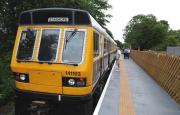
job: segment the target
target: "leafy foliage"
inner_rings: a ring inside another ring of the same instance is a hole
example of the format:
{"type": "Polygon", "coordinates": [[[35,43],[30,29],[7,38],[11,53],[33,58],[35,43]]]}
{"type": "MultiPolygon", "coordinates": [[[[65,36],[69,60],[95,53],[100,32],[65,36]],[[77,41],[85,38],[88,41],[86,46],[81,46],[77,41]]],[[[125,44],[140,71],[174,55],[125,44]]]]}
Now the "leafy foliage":
{"type": "Polygon", "coordinates": [[[123,48],[123,43],[118,40],[115,40],[115,42],[116,42],[118,47],[121,49],[123,48]]]}
{"type": "Polygon", "coordinates": [[[165,50],[166,48],[166,46],[173,45],[178,45],[179,40],[178,39],[179,36],[177,31],[169,31],[169,25],[167,21],[163,20],[157,21],[156,17],[153,15],[136,15],[138,16],[134,16],[129,22],[125,29],[124,38],[126,43],[127,43],[131,44],[132,48],[136,49],[139,48],[142,50],[146,49],[161,50],[165,50]]]}
{"type": "Polygon", "coordinates": [[[6,54],[3,58],[0,58],[0,105],[5,103],[9,97],[10,99],[11,97],[12,96],[14,92],[13,93],[14,82],[11,76],[12,76],[9,70],[9,66],[8,63],[9,65],[10,55],[11,55],[10,53],[6,54]]]}
{"type": "Polygon", "coordinates": [[[110,22],[106,19],[112,16],[109,14],[105,15],[104,11],[112,7],[109,5],[107,0],[34,0],[1,0],[0,3],[0,9],[1,7],[0,14],[1,28],[9,34],[15,35],[16,34],[16,30],[18,17],[21,12],[26,10],[39,8],[56,7],[69,8],[84,9],[90,12],[95,19],[104,27],[105,27],[107,22],[110,22]]]}
{"type": "Polygon", "coordinates": [[[169,46],[176,46],[180,45],[180,30],[170,30],[168,34],[168,39],[166,41],[166,45],[169,46]]]}

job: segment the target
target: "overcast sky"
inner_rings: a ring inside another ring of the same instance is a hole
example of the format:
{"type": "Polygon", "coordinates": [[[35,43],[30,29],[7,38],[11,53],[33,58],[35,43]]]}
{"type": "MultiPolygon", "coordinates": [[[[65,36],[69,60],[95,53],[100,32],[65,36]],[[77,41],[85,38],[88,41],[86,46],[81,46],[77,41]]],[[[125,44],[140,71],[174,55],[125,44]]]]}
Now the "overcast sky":
{"type": "Polygon", "coordinates": [[[115,38],[116,39],[121,41],[122,43],[123,41],[123,37],[122,39],[123,34],[123,30],[129,21],[134,16],[138,14],[143,14],[147,15],[148,14],[152,14],[156,16],[158,20],[165,20],[169,22],[170,28],[175,29],[180,29],[180,0],[109,0],[109,4],[112,5],[113,8],[107,11],[107,13],[109,13],[114,16],[110,19],[109,18],[110,23],[106,25],[112,32],[115,38]]]}

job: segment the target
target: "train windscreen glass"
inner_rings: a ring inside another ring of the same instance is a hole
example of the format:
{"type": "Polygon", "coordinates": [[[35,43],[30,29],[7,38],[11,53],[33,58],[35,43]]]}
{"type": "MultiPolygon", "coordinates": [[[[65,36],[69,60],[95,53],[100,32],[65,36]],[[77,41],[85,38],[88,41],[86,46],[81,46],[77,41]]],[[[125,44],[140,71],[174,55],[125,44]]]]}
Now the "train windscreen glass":
{"type": "Polygon", "coordinates": [[[17,61],[31,61],[32,59],[34,46],[35,44],[35,42],[37,31],[36,29],[23,29],[21,33],[21,35],[18,49],[16,59],[17,57],[17,61]]]}
{"type": "Polygon", "coordinates": [[[75,29],[76,30],[70,31],[66,31],[65,34],[64,43],[62,57],[62,62],[65,63],[79,64],[80,63],[82,59],[83,49],[85,35],[85,31],[79,31],[75,29]]]}
{"type": "Polygon", "coordinates": [[[56,60],[58,47],[59,41],[60,29],[43,29],[42,32],[40,44],[39,48],[38,59],[41,62],[55,62],[56,60]]]}

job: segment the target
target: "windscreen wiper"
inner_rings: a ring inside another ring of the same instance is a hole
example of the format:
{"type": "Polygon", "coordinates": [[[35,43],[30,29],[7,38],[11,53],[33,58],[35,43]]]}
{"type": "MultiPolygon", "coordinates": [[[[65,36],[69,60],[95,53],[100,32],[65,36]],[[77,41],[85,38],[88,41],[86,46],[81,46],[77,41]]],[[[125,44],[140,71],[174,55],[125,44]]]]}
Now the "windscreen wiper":
{"type": "Polygon", "coordinates": [[[77,31],[77,29],[74,29],[74,30],[69,36],[65,38],[64,48],[66,49],[67,44],[71,38],[72,39],[74,37],[77,31]]]}

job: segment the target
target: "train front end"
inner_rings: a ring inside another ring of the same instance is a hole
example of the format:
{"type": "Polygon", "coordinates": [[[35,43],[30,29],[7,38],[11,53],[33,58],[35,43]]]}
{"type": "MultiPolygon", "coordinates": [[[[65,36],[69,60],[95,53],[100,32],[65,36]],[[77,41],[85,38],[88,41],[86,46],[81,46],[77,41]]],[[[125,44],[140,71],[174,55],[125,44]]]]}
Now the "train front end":
{"type": "Polygon", "coordinates": [[[23,12],[20,17],[18,29],[12,57],[11,66],[12,71],[14,74],[16,85],[16,114],[22,113],[24,114],[25,110],[18,107],[23,105],[24,109],[29,104],[34,101],[55,102],[61,103],[72,102],[80,102],[88,100],[91,100],[93,87],[92,85],[93,61],[93,50],[89,49],[93,49],[92,36],[92,27],[88,26],[88,23],[82,21],[82,19],[78,20],[81,17],[85,18],[89,15],[85,12],[77,10],[57,9],[39,9],[23,12]]]}

